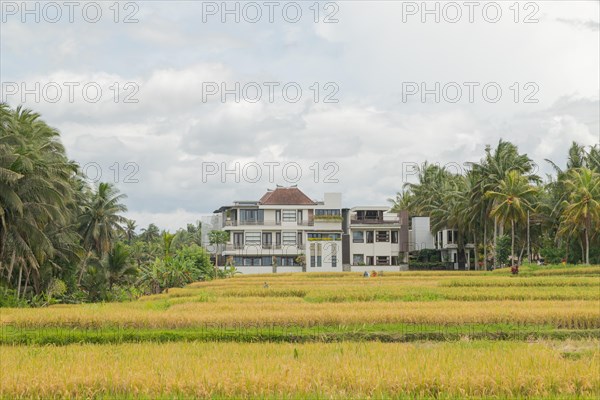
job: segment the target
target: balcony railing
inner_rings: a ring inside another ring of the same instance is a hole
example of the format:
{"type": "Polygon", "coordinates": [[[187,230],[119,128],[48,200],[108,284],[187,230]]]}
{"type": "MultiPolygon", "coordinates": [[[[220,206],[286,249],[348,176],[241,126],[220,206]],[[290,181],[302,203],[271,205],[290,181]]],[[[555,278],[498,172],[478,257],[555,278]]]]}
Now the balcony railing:
{"type": "Polygon", "coordinates": [[[264,226],[277,225],[281,225],[281,221],[269,220],[229,220],[225,221],[225,226],[264,226]]]}
{"type": "MultiPolygon", "coordinates": [[[[225,221],[224,226],[278,226],[282,225],[281,221],[270,220],[247,220],[243,221],[235,220],[228,220],[230,221],[225,221]]],[[[298,226],[314,226],[314,221],[304,220],[306,221],[290,221],[289,223],[292,225],[296,224],[298,226]]]]}
{"type": "Polygon", "coordinates": [[[253,245],[228,244],[227,244],[226,245],[224,250],[227,251],[245,250],[250,252],[258,250],[304,250],[304,244],[292,245],[271,244],[253,245]]]}
{"type": "Polygon", "coordinates": [[[400,218],[392,218],[388,219],[378,218],[354,218],[352,219],[351,220],[351,224],[393,224],[400,223],[400,218]]]}

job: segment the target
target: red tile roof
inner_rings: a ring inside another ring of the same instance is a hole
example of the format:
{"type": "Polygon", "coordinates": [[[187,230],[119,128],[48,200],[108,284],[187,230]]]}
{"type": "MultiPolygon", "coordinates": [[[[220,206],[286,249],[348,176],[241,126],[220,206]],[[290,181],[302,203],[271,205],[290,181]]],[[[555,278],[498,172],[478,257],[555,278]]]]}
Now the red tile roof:
{"type": "Polygon", "coordinates": [[[296,187],[278,187],[274,190],[269,190],[259,201],[260,204],[265,205],[313,205],[317,204],[296,187]]]}

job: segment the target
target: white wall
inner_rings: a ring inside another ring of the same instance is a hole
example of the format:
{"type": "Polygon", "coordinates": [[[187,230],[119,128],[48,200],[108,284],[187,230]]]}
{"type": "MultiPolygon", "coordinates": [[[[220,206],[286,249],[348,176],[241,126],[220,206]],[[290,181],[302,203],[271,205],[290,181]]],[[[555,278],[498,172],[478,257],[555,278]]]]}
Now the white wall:
{"type": "Polygon", "coordinates": [[[403,271],[407,271],[409,266],[405,265],[401,265],[399,266],[351,266],[351,271],[354,272],[359,272],[363,273],[366,271],[370,273],[373,270],[378,272],[381,271],[394,272],[403,271]]]}
{"type": "Polygon", "coordinates": [[[337,192],[335,193],[325,193],[324,196],[324,206],[317,208],[332,209],[341,209],[342,207],[342,197],[341,193],[337,192]]]}
{"type": "Polygon", "coordinates": [[[434,249],[434,238],[430,231],[430,217],[412,217],[412,234],[410,238],[411,241],[410,246],[410,250],[434,249]]]}

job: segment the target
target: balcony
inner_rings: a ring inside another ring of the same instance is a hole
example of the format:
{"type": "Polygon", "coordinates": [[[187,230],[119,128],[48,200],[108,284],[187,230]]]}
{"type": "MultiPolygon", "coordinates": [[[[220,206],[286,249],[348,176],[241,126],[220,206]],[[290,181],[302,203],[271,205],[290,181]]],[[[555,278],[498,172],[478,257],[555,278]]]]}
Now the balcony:
{"type": "Polygon", "coordinates": [[[228,243],[225,247],[224,251],[243,251],[247,253],[255,253],[264,250],[273,250],[278,251],[282,250],[287,251],[293,251],[304,250],[304,244],[292,245],[272,244],[252,245],[232,244],[228,243]]]}
{"type": "Polygon", "coordinates": [[[226,220],[224,226],[266,226],[281,225],[281,221],[269,220],[242,220],[244,221],[236,220],[226,220]]]}
{"type": "Polygon", "coordinates": [[[370,218],[366,217],[368,218],[352,218],[351,220],[351,224],[399,224],[400,222],[400,218],[386,218],[388,219],[380,218],[370,218]]]}

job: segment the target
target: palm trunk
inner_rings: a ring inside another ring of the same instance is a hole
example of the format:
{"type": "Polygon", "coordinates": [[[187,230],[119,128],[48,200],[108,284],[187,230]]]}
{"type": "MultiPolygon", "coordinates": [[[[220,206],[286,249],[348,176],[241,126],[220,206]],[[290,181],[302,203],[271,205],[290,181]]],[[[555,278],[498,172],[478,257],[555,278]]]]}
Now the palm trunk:
{"type": "Polygon", "coordinates": [[[474,243],[474,269],[478,270],[479,269],[478,260],[478,251],[477,240],[477,236],[476,232],[473,233],[474,243]]]}
{"type": "Polygon", "coordinates": [[[86,253],[86,255],[82,261],[80,267],[80,273],[78,279],[78,285],[80,285],[82,280],[83,275],[85,270],[85,266],[91,254],[91,250],[86,253]]]}
{"type": "Polygon", "coordinates": [[[30,272],[29,268],[26,272],[26,277],[25,284],[23,290],[23,299],[24,299],[26,294],[27,288],[29,284],[30,272]]]}
{"type": "Polygon", "coordinates": [[[487,218],[485,218],[484,221],[484,233],[483,237],[484,255],[484,270],[488,271],[487,270],[487,218]]]}
{"type": "Polygon", "coordinates": [[[21,287],[22,277],[22,270],[23,268],[22,263],[20,263],[19,270],[18,284],[17,293],[17,300],[20,296],[21,287]]]}
{"type": "Polygon", "coordinates": [[[496,267],[497,263],[497,217],[494,217],[494,234],[493,238],[494,244],[494,253],[493,262],[494,268],[496,267]]]}
{"type": "Polygon", "coordinates": [[[515,267],[515,260],[514,262],[515,256],[514,250],[515,234],[515,230],[514,225],[515,227],[514,221],[511,221],[512,232],[511,235],[512,236],[511,241],[511,266],[515,267]]]}
{"type": "Polygon", "coordinates": [[[589,259],[589,235],[587,227],[585,229],[586,251],[586,256],[585,261],[588,266],[590,264],[589,259]]]}
{"type": "Polygon", "coordinates": [[[214,274],[215,272],[214,279],[217,279],[218,261],[219,251],[219,244],[216,244],[215,262],[215,269],[214,274]]]}
{"type": "Polygon", "coordinates": [[[14,266],[16,255],[17,254],[13,251],[11,259],[11,262],[9,266],[7,281],[10,282],[11,278],[12,278],[12,274],[14,266]]]}

